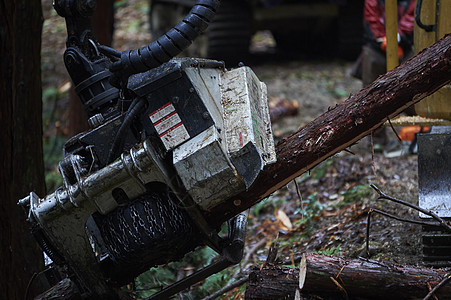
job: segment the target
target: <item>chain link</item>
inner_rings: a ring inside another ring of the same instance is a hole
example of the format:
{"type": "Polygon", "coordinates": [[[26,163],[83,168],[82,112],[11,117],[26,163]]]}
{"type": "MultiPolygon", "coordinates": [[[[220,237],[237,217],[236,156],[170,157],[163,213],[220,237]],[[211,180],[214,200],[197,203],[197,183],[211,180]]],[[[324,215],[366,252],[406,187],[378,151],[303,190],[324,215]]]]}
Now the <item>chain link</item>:
{"type": "Polygon", "coordinates": [[[199,245],[201,236],[186,212],[174,202],[178,200],[172,193],[162,192],[153,192],[141,196],[127,206],[120,207],[103,218],[99,227],[106,244],[109,253],[113,261],[122,266],[126,265],[128,269],[141,270],[145,264],[149,267],[179,258],[199,245]]]}

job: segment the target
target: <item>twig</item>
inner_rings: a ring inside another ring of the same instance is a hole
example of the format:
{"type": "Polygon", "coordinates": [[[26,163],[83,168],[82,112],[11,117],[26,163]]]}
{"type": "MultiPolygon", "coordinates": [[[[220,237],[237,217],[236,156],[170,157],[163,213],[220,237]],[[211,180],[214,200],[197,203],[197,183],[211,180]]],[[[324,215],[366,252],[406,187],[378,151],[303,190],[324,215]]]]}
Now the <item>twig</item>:
{"type": "Polygon", "coordinates": [[[392,270],[393,269],[389,266],[380,262],[375,260],[371,260],[371,259],[360,256],[358,256],[358,259],[362,260],[366,262],[374,264],[387,268],[388,270],[392,270]]]}
{"type": "Polygon", "coordinates": [[[371,142],[372,158],[372,168],[375,179],[376,181],[377,177],[376,168],[374,158],[374,144],[373,133],[372,131],[370,136],[371,142]]]}
{"type": "Polygon", "coordinates": [[[335,277],[338,281],[339,279],[344,286],[344,282],[340,276],[345,267],[346,267],[347,263],[343,264],[343,265],[338,273],[335,277]]]}
{"type": "Polygon", "coordinates": [[[267,238],[265,237],[260,240],[250,249],[246,252],[246,255],[243,261],[243,263],[245,263],[250,260],[251,255],[253,254],[261,247],[266,244],[267,238]]]}
{"type": "Polygon", "coordinates": [[[350,148],[346,148],[342,150],[352,155],[354,155],[356,154],[349,149],[350,148]]]}
{"type": "Polygon", "coordinates": [[[209,296],[206,297],[201,300],[211,300],[226,293],[235,288],[242,285],[248,281],[248,277],[246,276],[234,282],[233,283],[218,290],[209,296]]]}
{"type": "Polygon", "coordinates": [[[390,218],[403,222],[405,222],[418,225],[427,226],[435,226],[439,227],[441,225],[436,225],[424,222],[408,219],[401,218],[383,211],[377,209],[371,208],[370,208],[368,212],[367,226],[366,229],[366,245],[365,249],[366,255],[369,259],[370,255],[369,250],[369,243],[370,227],[371,217],[372,213],[377,213],[390,218]]]}
{"type": "Polygon", "coordinates": [[[447,274],[442,281],[433,288],[423,299],[423,300],[427,300],[431,298],[437,290],[447,283],[451,278],[451,275],[449,274],[447,274]]]}
{"type": "Polygon", "coordinates": [[[278,257],[279,244],[278,241],[279,236],[277,233],[277,236],[275,240],[272,243],[268,251],[268,254],[265,262],[264,265],[269,264],[275,264],[278,257]]]}
{"type": "Polygon", "coordinates": [[[344,264],[341,268],[337,275],[336,276],[337,280],[338,279],[340,275],[346,266],[346,264],[344,264]]]}
{"type": "Polygon", "coordinates": [[[370,230],[371,214],[373,209],[370,209],[368,213],[367,221],[366,234],[366,242],[365,253],[367,258],[371,257],[370,256],[369,247],[369,240],[370,230]]]}
{"type": "MultiPolygon", "coordinates": [[[[303,202],[302,193],[301,195],[300,189],[296,180],[297,179],[292,180],[294,181],[295,186],[298,197],[300,201],[301,210],[304,211],[303,202]]],[[[301,216],[302,220],[304,217],[304,216],[302,213],[301,216]]]]}
{"type": "Polygon", "coordinates": [[[290,258],[292,265],[295,265],[294,258],[294,251],[292,250],[291,249],[290,258]]]}
{"type": "Polygon", "coordinates": [[[341,291],[342,291],[345,296],[345,299],[349,299],[347,291],[346,291],[342,285],[340,285],[340,284],[336,279],[331,276],[330,278],[339,289],[341,291]]]}
{"type": "Polygon", "coordinates": [[[406,201],[389,196],[382,192],[378,187],[373,184],[369,185],[379,194],[379,198],[377,199],[384,199],[388,200],[407,206],[423,213],[430,216],[441,224],[439,225],[442,226],[446,231],[451,232],[451,226],[440,217],[436,214],[429,210],[424,209],[420,207],[406,201]]]}
{"type": "Polygon", "coordinates": [[[281,261],[280,265],[286,265],[293,264],[293,261],[295,266],[295,264],[300,262],[303,256],[301,255],[297,256],[292,258],[294,259],[290,258],[286,260],[281,261]]]}
{"type": "Polygon", "coordinates": [[[392,130],[395,134],[399,143],[402,143],[402,139],[399,136],[392,123],[390,119],[390,118],[387,117],[388,122],[392,130]]]}
{"type": "MultiPolygon", "coordinates": [[[[427,285],[430,292],[432,289],[432,288],[429,282],[427,282],[427,285]]],[[[435,294],[433,295],[434,299],[435,300],[439,300],[435,294]]]]}
{"type": "Polygon", "coordinates": [[[394,215],[392,215],[383,211],[381,211],[377,209],[371,208],[369,212],[369,214],[374,212],[399,221],[404,222],[410,223],[418,225],[427,226],[435,226],[439,227],[441,225],[437,224],[433,224],[425,222],[423,222],[415,220],[401,218],[394,215]]]}

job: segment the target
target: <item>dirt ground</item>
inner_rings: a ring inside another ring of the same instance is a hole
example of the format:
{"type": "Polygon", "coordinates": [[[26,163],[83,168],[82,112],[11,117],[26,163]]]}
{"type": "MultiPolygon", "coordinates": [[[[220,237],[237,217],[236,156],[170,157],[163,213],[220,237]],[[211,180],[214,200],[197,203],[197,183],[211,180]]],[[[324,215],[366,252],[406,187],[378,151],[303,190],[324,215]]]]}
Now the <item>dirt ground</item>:
{"type": "MultiPolygon", "coordinates": [[[[299,194],[294,182],[283,188],[255,207],[251,212],[246,250],[249,254],[241,265],[241,271],[265,260],[269,245],[277,239],[281,261],[305,252],[327,253],[344,257],[355,258],[363,254],[368,209],[377,208],[405,218],[419,219],[417,212],[384,200],[377,200],[377,194],[369,187],[370,183],[376,184],[387,194],[416,203],[418,198],[417,155],[404,155],[389,159],[381,152],[375,152],[374,156],[368,139],[364,139],[350,149],[353,153],[341,152],[295,180],[299,188],[299,194]]],[[[267,84],[270,103],[279,99],[295,100],[299,105],[298,115],[283,118],[273,124],[273,132],[278,139],[304,125],[361,88],[361,82],[348,75],[353,63],[324,57],[306,57],[301,54],[287,57],[271,48],[272,43],[256,42],[254,46],[255,52],[249,63],[259,78],[267,84]]],[[[43,3],[45,17],[42,52],[43,91],[56,90],[57,98],[48,97],[44,99],[44,115],[50,116],[45,122],[47,136],[58,134],[65,138],[66,117],[68,77],[65,72],[62,61],[66,33],[63,19],[57,16],[51,8],[50,1],[43,3]]],[[[422,265],[420,240],[421,228],[417,225],[406,224],[378,215],[373,215],[370,230],[371,259],[402,264],[422,265]]],[[[118,8],[116,16],[116,29],[114,47],[121,50],[139,47],[151,40],[147,23],[147,2],[137,0],[131,0],[118,8]]],[[[395,135],[387,128],[391,141],[395,141],[395,135]]],[[[48,170],[52,172],[52,166],[48,166],[48,170]]]]}

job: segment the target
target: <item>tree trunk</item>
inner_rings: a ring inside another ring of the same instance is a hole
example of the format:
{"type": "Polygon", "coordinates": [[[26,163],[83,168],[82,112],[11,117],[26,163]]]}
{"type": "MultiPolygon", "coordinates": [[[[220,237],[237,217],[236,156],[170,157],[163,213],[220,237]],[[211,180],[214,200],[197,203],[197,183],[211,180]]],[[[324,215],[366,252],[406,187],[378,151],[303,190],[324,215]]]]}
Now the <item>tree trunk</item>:
{"type": "Polygon", "coordinates": [[[114,21],[114,0],[97,0],[96,9],[91,19],[93,31],[97,39],[100,44],[109,46],[113,43],[114,21]]]}
{"type": "Polygon", "coordinates": [[[371,84],[354,95],[350,96],[346,101],[329,110],[290,136],[279,142],[276,147],[277,162],[266,167],[249,190],[215,207],[209,213],[209,221],[213,224],[218,225],[238,213],[247,209],[303,173],[309,170],[327,158],[347,148],[382,125],[387,120],[396,116],[408,107],[424,98],[451,81],[451,33],[430,47],[425,49],[393,70],[381,76],[371,84]]]}
{"type": "Polygon", "coordinates": [[[34,191],[41,196],[45,196],[44,171],[42,152],[42,96],[40,62],[41,38],[41,32],[43,19],[41,1],[19,0],[14,1],[6,0],[0,0],[0,57],[1,61],[0,100],[0,126],[2,131],[0,135],[1,155],[0,190],[0,238],[1,242],[0,259],[0,299],[24,299],[27,292],[31,295],[36,292],[36,281],[29,282],[34,273],[42,269],[43,263],[42,252],[31,235],[25,217],[25,213],[17,206],[17,201],[27,195],[30,191],[34,191]]]}
{"type": "MultiPolygon", "coordinates": [[[[446,271],[402,266],[385,265],[380,263],[354,259],[347,259],[311,254],[305,255],[306,263],[305,272],[301,272],[303,281],[302,294],[310,294],[333,299],[357,298],[372,299],[423,299],[429,292],[433,288],[446,278],[446,271]]],[[[297,289],[299,289],[299,268],[275,267],[266,267],[261,270],[257,268],[250,273],[246,291],[245,299],[293,299],[297,289]]],[[[451,295],[451,284],[447,283],[435,292],[436,297],[446,299],[451,295]]]]}
{"type": "Polygon", "coordinates": [[[88,118],[87,114],[84,110],[83,106],[80,99],[75,91],[75,88],[72,83],[69,92],[69,112],[68,116],[69,120],[68,136],[71,137],[76,135],[81,132],[87,131],[89,127],[88,122],[88,118]]]}

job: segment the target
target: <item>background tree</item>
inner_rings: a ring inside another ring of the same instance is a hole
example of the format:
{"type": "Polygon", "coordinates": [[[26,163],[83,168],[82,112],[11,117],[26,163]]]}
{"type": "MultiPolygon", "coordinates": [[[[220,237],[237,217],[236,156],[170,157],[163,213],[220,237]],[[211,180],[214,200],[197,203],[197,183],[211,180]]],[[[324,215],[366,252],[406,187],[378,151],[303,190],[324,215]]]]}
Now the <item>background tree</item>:
{"type": "Polygon", "coordinates": [[[44,169],[42,151],[42,95],[40,62],[41,34],[43,22],[41,0],[0,0],[0,64],[1,68],[0,91],[0,127],[3,131],[0,135],[0,155],[1,159],[0,180],[0,239],[1,243],[0,252],[0,299],[24,299],[27,292],[31,295],[35,294],[35,283],[28,286],[34,273],[41,269],[43,262],[42,253],[29,232],[24,213],[16,204],[18,200],[24,197],[31,191],[35,191],[41,196],[45,196],[44,169]]]}

